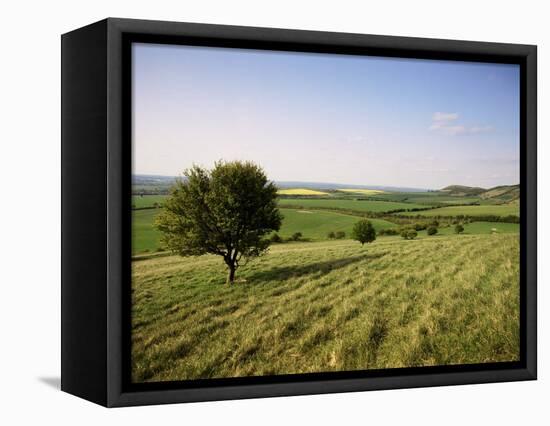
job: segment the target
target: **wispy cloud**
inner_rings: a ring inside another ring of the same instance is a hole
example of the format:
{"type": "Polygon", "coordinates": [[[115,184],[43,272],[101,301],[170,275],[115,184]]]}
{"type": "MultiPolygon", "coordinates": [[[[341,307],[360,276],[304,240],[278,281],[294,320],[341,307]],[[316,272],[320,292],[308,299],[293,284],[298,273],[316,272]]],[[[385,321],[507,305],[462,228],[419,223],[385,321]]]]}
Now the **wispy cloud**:
{"type": "Polygon", "coordinates": [[[432,124],[430,125],[429,130],[438,132],[453,136],[467,133],[474,134],[492,131],[493,127],[488,125],[467,127],[456,122],[459,118],[459,114],[457,113],[435,112],[432,117],[432,124]]]}

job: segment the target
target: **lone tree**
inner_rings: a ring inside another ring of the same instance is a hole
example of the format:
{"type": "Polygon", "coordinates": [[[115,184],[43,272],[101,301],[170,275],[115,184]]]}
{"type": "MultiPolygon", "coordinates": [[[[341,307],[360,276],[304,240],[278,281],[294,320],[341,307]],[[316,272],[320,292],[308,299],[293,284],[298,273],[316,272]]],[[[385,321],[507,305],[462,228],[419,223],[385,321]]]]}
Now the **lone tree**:
{"type": "Polygon", "coordinates": [[[235,272],[241,261],[261,255],[268,249],[270,242],[268,236],[271,232],[280,230],[282,217],[276,205],[277,187],[268,180],[262,168],[252,162],[218,162],[211,171],[195,165],[184,172],[184,179],[177,181],[164,205],[163,211],[156,220],[156,226],[162,233],[161,243],[173,252],[183,256],[202,255],[208,253],[222,256],[229,270],[226,283],[232,283],[235,278],[235,272]]]}
{"type": "Polygon", "coordinates": [[[361,220],[356,222],[353,228],[352,233],[352,239],[356,240],[360,242],[362,246],[366,243],[372,243],[376,238],[376,232],[371,222],[367,220],[361,220]]]}

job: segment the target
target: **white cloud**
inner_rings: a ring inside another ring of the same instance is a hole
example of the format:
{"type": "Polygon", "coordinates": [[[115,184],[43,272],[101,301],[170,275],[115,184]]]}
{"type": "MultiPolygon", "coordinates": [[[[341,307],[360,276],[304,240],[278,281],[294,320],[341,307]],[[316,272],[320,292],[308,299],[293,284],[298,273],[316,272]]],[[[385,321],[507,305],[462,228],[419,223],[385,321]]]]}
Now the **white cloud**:
{"type": "Polygon", "coordinates": [[[430,131],[437,131],[441,133],[453,136],[469,133],[475,134],[492,131],[493,127],[488,125],[468,127],[460,124],[454,124],[459,117],[458,113],[435,112],[432,117],[432,123],[429,128],[430,131]]]}

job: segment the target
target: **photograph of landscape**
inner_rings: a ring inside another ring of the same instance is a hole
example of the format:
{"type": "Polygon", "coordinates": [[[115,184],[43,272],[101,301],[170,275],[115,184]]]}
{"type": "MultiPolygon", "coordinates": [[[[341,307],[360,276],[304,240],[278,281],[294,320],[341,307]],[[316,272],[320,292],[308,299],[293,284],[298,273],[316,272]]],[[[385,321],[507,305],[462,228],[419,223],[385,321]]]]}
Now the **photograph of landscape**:
{"type": "Polygon", "coordinates": [[[134,383],[474,364],[519,361],[519,277],[520,190],[519,181],[519,66],[515,65],[135,43],[132,47],[132,242],[131,376],[134,383]]]}

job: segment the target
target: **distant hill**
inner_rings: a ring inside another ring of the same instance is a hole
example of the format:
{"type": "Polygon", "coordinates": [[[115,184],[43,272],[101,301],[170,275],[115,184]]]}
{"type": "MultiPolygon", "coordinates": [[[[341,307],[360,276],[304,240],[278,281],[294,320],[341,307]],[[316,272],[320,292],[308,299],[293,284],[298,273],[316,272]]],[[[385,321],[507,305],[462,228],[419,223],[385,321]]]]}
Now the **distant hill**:
{"type": "Polygon", "coordinates": [[[506,185],[502,186],[499,186],[489,189],[479,195],[483,199],[497,199],[503,202],[511,202],[519,199],[520,195],[520,189],[519,185],[506,185]]]}
{"type": "Polygon", "coordinates": [[[476,196],[481,194],[487,191],[486,189],[478,187],[473,187],[458,185],[451,185],[439,190],[453,196],[476,196]]]}
{"type": "Polygon", "coordinates": [[[419,188],[386,186],[374,185],[363,185],[345,184],[322,182],[313,182],[291,181],[276,181],[275,183],[278,187],[283,189],[290,188],[304,188],[322,190],[360,189],[364,189],[394,192],[424,192],[428,191],[427,189],[419,188]]]}
{"type": "MultiPolygon", "coordinates": [[[[424,192],[429,190],[420,188],[399,187],[368,185],[361,185],[315,182],[289,181],[276,181],[275,183],[280,189],[299,188],[315,190],[361,189],[366,189],[393,192],[424,192]]],[[[140,190],[147,192],[148,189],[166,191],[172,186],[175,181],[176,177],[172,176],[150,175],[145,175],[135,174],[132,178],[132,183],[137,193],[140,190]]]]}
{"type": "Polygon", "coordinates": [[[520,199],[520,189],[519,185],[506,185],[498,186],[488,189],[459,185],[450,185],[440,190],[440,191],[453,196],[478,196],[482,199],[487,200],[491,200],[500,203],[509,203],[520,199]]]}

